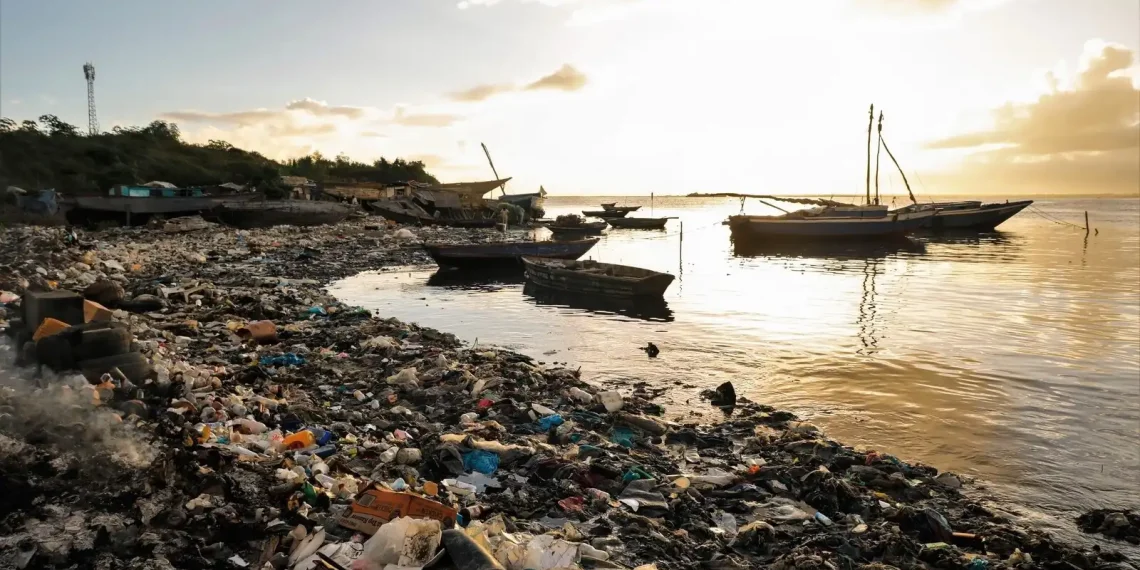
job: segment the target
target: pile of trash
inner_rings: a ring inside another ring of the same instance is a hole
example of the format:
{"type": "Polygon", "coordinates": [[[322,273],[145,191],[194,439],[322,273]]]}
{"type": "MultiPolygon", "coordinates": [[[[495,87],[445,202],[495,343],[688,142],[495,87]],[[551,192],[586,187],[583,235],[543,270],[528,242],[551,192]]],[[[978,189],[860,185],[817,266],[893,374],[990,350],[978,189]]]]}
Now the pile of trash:
{"type": "MultiPolygon", "coordinates": [[[[58,228],[1,229],[0,253],[9,263],[0,269],[0,322],[14,338],[1,353],[0,405],[0,568],[196,569],[204,568],[404,570],[423,568],[538,570],[609,568],[648,570],[777,568],[847,569],[914,568],[1127,568],[1119,554],[1074,548],[1016,526],[964,494],[959,477],[888,455],[844,447],[793,415],[738,397],[730,383],[705,395],[726,417],[716,424],[671,423],[648,390],[603,390],[582,381],[576,371],[547,366],[509,350],[460,344],[453,335],[344,306],[320,289],[328,279],[417,257],[390,231],[343,224],[333,228],[277,228],[247,232],[131,230],[82,235],[58,228]]],[[[416,228],[436,239],[464,239],[466,230],[416,228]]]]}
{"type": "Polygon", "coordinates": [[[584,218],[576,214],[567,214],[563,215],[560,215],[555,218],[555,225],[561,227],[577,227],[582,225],[587,222],[584,218]]]}
{"type": "Polygon", "coordinates": [[[1080,515],[1077,520],[1078,527],[1084,532],[1101,534],[1110,538],[1126,541],[1135,545],[1140,545],[1140,514],[1127,510],[1097,509],[1080,515]]]}

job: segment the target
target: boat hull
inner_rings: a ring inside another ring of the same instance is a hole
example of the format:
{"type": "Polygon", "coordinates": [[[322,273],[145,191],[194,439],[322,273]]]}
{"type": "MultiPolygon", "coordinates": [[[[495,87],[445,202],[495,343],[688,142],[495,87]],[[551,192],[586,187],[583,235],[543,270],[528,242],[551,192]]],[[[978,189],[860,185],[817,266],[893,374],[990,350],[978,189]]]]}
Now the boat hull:
{"type": "Polygon", "coordinates": [[[280,225],[311,226],[334,224],[341,222],[351,214],[352,208],[337,203],[327,202],[295,201],[272,201],[223,204],[211,211],[211,215],[226,225],[243,229],[249,229],[271,227],[280,225]]]}
{"type": "Polygon", "coordinates": [[[646,276],[634,279],[587,272],[564,268],[559,263],[552,263],[547,260],[524,257],[523,261],[528,279],[537,285],[561,291],[587,295],[596,295],[620,297],[661,297],[675,279],[673,275],[645,270],[646,276]]]}
{"type": "Polygon", "coordinates": [[[1004,204],[988,204],[976,209],[955,211],[949,211],[939,210],[923,225],[923,229],[937,230],[977,230],[981,231],[992,230],[1012,217],[1033,203],[1032,199],[1004,204]]]}
{"type": "Polygon", "coordinates": [[[848,219],[826,218],[783,218],[748,216],[733,216],[728,219],[733,240],[805,241],[891,240],[904,238],[908,234],[920,229],[933,215],[933,211],[925,215],[921,213],[912,214],[908,217],[896,216],[888,216],[880,218],[854,218],[848,219]]]}
{"type": "Polygon", "coordinates": [[[605,210],[582,210],[582,215],[589,217],[595,217],[608,219],[611,218],[624,218],[629,212],[621,212],[605,210]]]}
{"type": "Polygon", "coordinates": [[[629,318],[649,321],[668,322],[675,320],[673,314],[664,297],[622,297],[568,292],[539,285],[527,280],[523,287],[524,297],[538,306],[552,306],[565,307],[605,315],[619,314],[629,318]]]}
{"type": "Polygon", "coordinates": [[[664,229],[669,218],[614,218],[607,220],[614,228],[625,229],[644,229],[651,230],[664,229]]]}
{"type": "Polygon", "coordinates": [[[573,241],[521,242],[455,245],[441,244],[425,244],[424,249],[440,267],[467,270],[513,267],[523,268],[521,258],[525,256],[561,259],[578,259],[593,247],[599,240],[593,239],[573,241]]]}

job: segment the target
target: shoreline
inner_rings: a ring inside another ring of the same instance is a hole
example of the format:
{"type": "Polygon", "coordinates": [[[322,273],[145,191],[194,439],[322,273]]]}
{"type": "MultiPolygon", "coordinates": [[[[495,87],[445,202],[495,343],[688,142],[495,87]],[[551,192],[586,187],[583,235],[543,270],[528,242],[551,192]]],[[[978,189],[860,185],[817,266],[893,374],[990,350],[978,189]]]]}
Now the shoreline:
{"type": "MultiPolygon", "coordinates": [[[[50,383],[38,393],[10,385],[0,398],[0,478],[24,497],[7,499],[1,510],[21,515],[0,520],[0,562],[13,562],[35,544],[31,559],[50,568],[98,560],[114,569],[153,557],[152,568],[214,568],[235,556],[258,569],[286,548],[279,529],[325,526],[336,537],[333,513],[350,499],[332,489],[290,510],[302,483],[276,471],[294,469],[297,457],[257,448],[268,430],[313,427],[334,433],[339,446],[323,462],[341,482],[348,475],[359,490],[368,478],[391,485],[401,476],[412,490],[458,476],[450,459],[496,439],[511,449],[497,451],[500,489],[465,495],[442,491],[444,503],[478,504],[484,512],[476,521],[491,528],[495,513],[518,532],[592,547],[578,551],[624,568],[656,563],[659,569],[683,568],[932,566],[978,570],[992,566],[1106,568],[1123,562],[1119,555],[1075,548],[1029,531],[1024,533],[959,490],[961,482],[929,467],[847,449],[791,414],[740,399],[733,415],[715,424],[674,424],[657,419],[650,389],[623,390],[623,408],[612,413],[571,393],[599,391],[569,370],[534,366],[533,359],[510,351],[464,348],[451,334],[354,311],[326,292],[330,283],[363,271],[427,260],[423,253],[370,221],[354,221],[326,227],[235,231],[221,226],[179,233],[142,229],[81,233],[76,244],[66,244],[65,228],[0,228],[11,264],[0,279],[0,290],[22,293],[30,285],[82,290],[103,277],[119,284],[124,302],[139,295],[159,296],[165,308],[140,314],[114,310],[157,370],[151,384],[103,386],[97,407],[82,388],[50,383]],[[280,342],[254,346],[232,333],[250,321],[274,320],[280,342]],[[558,413],[561,423],[543,431],[533,403],[558,413]],[[419,449],[421,458],[383,462],[388,449],[419,449]],[[301,365],[256,363],[285,352],[305,359],[301,365]],[[75,501],[62,506],[51,500],[67,491],[75,501]],[[408,366],[416,368],[416,380],[398,377],[408,366]],[[221,426],[218,433],[203,435],[202,424],[221,426]],[[616,502],[624,495],[640,509],[616,502]]],[[[471,240],[499,234],[446,228],[411,228],[418,238],[471,240]]],[[[506,549],[501,531],[481,529],[490,546],[506,549]]]]}

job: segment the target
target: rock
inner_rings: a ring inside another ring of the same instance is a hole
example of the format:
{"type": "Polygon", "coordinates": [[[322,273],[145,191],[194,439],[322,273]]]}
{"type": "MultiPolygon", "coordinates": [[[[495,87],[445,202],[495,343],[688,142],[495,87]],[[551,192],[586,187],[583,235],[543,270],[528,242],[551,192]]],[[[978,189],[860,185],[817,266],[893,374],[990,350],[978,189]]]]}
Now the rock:
{"type": "Polygon", "coordinates": [[[936,483],[950,489],[961,489],[962,484],[959,478],[953,474],[944,472],[937,476],[934,480],[936,483]]]}
{"type": "Polygon", "coordinates": [[[86,288],[83,293],[84,297],[95,302],[107,307],[114,307],[124,300],[126,294],[122,285],[112,280],[101,278],[86,288]]]}

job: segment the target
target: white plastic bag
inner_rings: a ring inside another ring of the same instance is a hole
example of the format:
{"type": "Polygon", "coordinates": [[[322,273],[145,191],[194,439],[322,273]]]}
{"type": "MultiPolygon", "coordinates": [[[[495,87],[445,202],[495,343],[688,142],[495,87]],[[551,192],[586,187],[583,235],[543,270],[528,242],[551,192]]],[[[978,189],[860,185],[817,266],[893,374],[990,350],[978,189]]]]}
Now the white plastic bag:
{"type": "Polygon", "coordinates": [[[363,563],[354,565],[373,570],[378,570],[387,564],[395,564],[403,566],[424,565],[429,561],[438,549],[441,541],[442,528],[439,521],[430,519],[416,519],[408,517],[400,517],[381,526],[374,535],[365,542],[363,553],[359,560],[363,563]]]}

